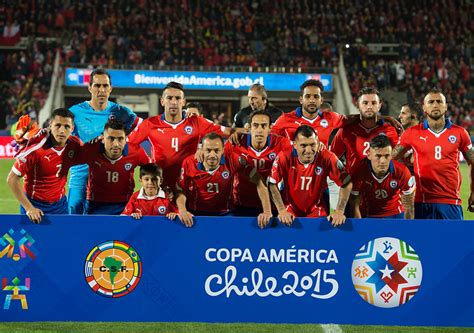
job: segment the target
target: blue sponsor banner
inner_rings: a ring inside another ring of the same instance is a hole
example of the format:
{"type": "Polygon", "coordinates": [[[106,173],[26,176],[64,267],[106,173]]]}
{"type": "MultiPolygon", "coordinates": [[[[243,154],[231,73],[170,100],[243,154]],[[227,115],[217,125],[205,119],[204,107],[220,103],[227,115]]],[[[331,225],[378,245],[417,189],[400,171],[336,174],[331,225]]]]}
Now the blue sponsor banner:
{"type": "Polygon", "coordinates": [[[260,231],[255,218],[197,218],[194,228],[185,228],[179,223],[156,217],[146,217],[138,222],[129,217],[50,216],[40,225],[33,225],[20,216],[2,215],[0,235],[0,321],[119,321],[321,323],[389,325],[474,326],[474,223],[470,221],[419,221],[349,220],[342,228],[334,229],[325,219],[297,219],[291,228],[279,225],[260,231]]]}
{"type": "MultiPolygon", "coordinates": [[[[184,85],[185,89],[194,90],[210,90],[243,91],[248,90],[251,85],[258,83],[265,85],[266,89],[270,91],[299,91],[300,84],[309,79],[315,79],[320,80],[323,84],[325,91],[332,91],[333,87],[333,79],[331,74],[321,74],[263,73],[239,72],[193,72],[181,71],[177,72],[167,71],[125,70],[107,70],[111,76],[113,86],[117,88],[139,88],[162,89],[171,81],[175,81],[184,85]]],[[[90,80],[91,69],[87,69],[67,68],[65,74],[65,86],[87,86],[90,80]]]]}

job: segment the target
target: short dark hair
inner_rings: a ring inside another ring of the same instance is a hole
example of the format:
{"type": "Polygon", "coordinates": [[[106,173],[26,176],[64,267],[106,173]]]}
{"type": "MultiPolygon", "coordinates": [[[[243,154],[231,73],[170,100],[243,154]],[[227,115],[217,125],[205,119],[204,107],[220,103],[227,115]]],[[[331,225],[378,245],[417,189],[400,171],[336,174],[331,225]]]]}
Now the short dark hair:
{"type": "Polygon", "coordinates": [[[140,172],[139,177],[141,178],[146,175],[149,175],[158,177],[162,178],[163,176],[163,171],[161,167],[155,163],[149,163],[142,165],[140,168],[140,172]]]}
{"type": "Polygon", "coordinates": [[[111,76],[110,75],[105,69],[99,68],[94,70],[93,70],[90,75],[89,86],[91,86],[92,85],[94,76],[99,75],[107,75],[108,79],[109,77],[110,84],[112,84],[111,76]]]}
{"type": "Polygon", "coordinates": [[[321,94],[324,90],[324,87],[321,81],[313,79],[308,79],[310,80],[306,80],[300,87],[301,94],[303,94],[304,89],[309,86],[314,86],[320,88],[321,94]]]}
{"type": "Polygon", "coordinates": [[[192,108],[196,108],[198,109],[200,114],[202,114],[203,109],[201,104],[198,102],[191,102],[187,103],[185,108],[187,109],[192,108]]]}
{"type": "Polygon", "coordinates": [[[214,132],[211,132],[204,136],[201,142],[204,143],[204,140],[209,139],[207,140],[211,140],[220,139],[220,140],[222,143],[223,146],[224,144],[224,139],[218,134],[214,132]]]}
{"type": "Polygon", "coordinates": [[[366,95],[372,94],[376,94],[379,98],[379,100],[381,100],[381,96],[379,90],[374,87],[363,87],[359,92],[357,98],[357,100],[359,100],[361,96],[366,95]]]}
{"type": "Polygon", "coordinates": [[[406,103],[401,106],[403,107],[407,107],[411,115],[413,116],[420,121],[422,118],[424,113],[422,107],[419,103],[415,102],[409,102],[411,103],[406,103]]]}
{"type": "Polygon", "coordinates": [[[294,136],[295,140],[299,136],[297,135],[301,135],[308,138],[312,136],[312,135],[316,135],[317,138],[317,136],[316,131],[311,126],[307,125],[302,125],[297,128],[297,129],[294,136]]]}
{"type": "Polygon", "coordinates": [[[110,129],[117,130],[122,130],[126,133],[126,129],[124,124],[123,121],[120,120],[115,118],[109,118],[104,127],[104,131],[110,128],[110,129]]]}
{"type": "Polygon", "coordinates": [[[65,108],[58,108],[53,111],[51,115],[51,119],[54,119],[54,117],[58,116],[66,118],[71,118],[74,122],[75,117],[74,115],[69,109],[65,108]]]}
{"type": "Polygon", "coordinates": [[[388,135],[382,134],[380,134],[371,139],[370,144],[370,148],[384,148],[390,146],[391,146],[391,142],[387,136],[388,135]]]}
{"type": "Polygon", "coordinates": [[[325,102],[321,104],[320,109],[327,109],[331,111],[332,113],[333,109],[333,108],[331,104],[327,102],[325,102]]]}
{"type": "Polygon", "coordinates": [[[171,81],[164,87],[163,92],[163,94],[165,90],[171,88],[177,89],[183,91],[184,94],[184,88],[182,84],[174,81],[171,81]]]}
{"type": "Polygon", "coordinates": [[[267,116],[269,120],[269,124],[271,124],[271,116],[269,112],[265,110],[255,110],[249,115],[248,120],[248,124],[250,125],[252,121],[253,117],[257,116],[258,115],[262,115],[267,116]]]}

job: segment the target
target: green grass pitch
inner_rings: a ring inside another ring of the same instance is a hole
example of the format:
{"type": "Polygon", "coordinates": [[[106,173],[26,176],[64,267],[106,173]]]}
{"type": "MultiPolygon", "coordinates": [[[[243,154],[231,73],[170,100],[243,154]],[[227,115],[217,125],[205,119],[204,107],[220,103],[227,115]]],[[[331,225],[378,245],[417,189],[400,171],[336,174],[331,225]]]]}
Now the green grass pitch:
{"type": "MultiPolygon", "coordinates": [[[[12,323],[0,323],[0,333],[29,333],[78,332],[82,333],[97,332],[115,332],[118,324],[124,331],[131,332],[228,332],[269,332],[273,333],[280,332],[292,333],[296,332],[335,333],[347,332],[352,333],[374,333],[378,332],[389,333],[452,333],[456,332],[465,333],[474,333],[474,328],[438,327],[404,327],[398,326],[394,327],[382,326],[329,325],[307,324],[294,325],[290,324],[267,324],[237,323],[227,324],[215,323],[211,324],[207,323],[115,323],[59,322],[36,322],[32,323],[14,322],[12,323]]],[[[18,214],[19,205],[11,193],[6,182],[7,175],[13,163],[11,159],[0,159],[0,214],[18,214]]],[[[461,191],[462,201],[466,203],[469,195],[469,179],[467,167],[464,163],[461,168],[463,180],[461,191]]],[[[464,219],[474,220],[474,214],[467,211],[463,203],[464,219]]]]}

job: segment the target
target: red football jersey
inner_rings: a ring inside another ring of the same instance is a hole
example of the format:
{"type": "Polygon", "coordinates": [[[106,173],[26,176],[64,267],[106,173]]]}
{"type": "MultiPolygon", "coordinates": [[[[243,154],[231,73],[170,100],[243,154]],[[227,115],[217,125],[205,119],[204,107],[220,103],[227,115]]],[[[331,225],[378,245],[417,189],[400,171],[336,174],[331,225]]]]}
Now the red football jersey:
{"type": "Polygon", "coordinates": [[[317,117],[314,119],[309,119],[303,116],[301,107],[299,107],[295,110],[281,115],[272,127],[272,133],[285,137],[294,142],[296,129],[302,125],[308,125],[315,129],[319,139],[327,148],[330,135],[333,129],[341,127],[345,123],[345,118],[340,114],[333,112],[323,112],[319,111],[317,117]]]}
{"type": "Polygon", "coordinates": [[[103,144],[99,142],[92,144],[86,144],[82,147],[79,158],[82,163],[89,165],[89,175],[87,189],[87,200],[106,203],[117,203],[128,202],[133,192],[135,186],[134,179],[134,170],[137,166],[146,164],[152,162],[142,147],[137,146],[127,145],[122,156],[115,160],[110,160],[105,154],[103,144]]]}
{"type": "MultiPolygon", "coordinates": [[[[290,152],[292,148],[291,142],[287,139],[283,137],[274,135],[268,135],[267,144],[262,150],[258,151],[253,148],[251,144],[251,136],[249,133],[241,140],[240,145],[233,146],[230,141],[226,141],[226,149],[229,149],[245,159],[248,165],[256,168],[262,179],[266,180],[270,174],[272,165],[278,153],[283,151],[290,152]]],[[[239,171],[234,179],[234,183],[233,198],[236,205],[247,207],[261,208],[261,204],[255,184],[251,182],[244,172],[239,171]]]]}
{"type": "Polygon", "coordinates": [[[202,163],[198,163],[194,156],[190,156],[183,161],[180,180],[177,185],[185,194],[187,198],[187,206],[189,210],[197,211],[219,213],[224,213],[229,211],[233,208],[231,197],[234,174],[243,167],[246,171],[247,178],[256,170],[246,165],[246,160],[235,154],[231,153],[222,158],[221,165],[216,169],[212,171],[205,171],[202,163]]]}
{"type": "Polygon", "coordinates": [[[160,189],[157,195],[150,197],[146,195],[143,188],[134,193],[130,199],[121,215],[130,215],[139,212],[144,216],[158,215],[163,216],[167,214],[172,212],[176,213],[178,212],[176,207],[166,196],[165,192],[160,189]]]}
{"type": "Polygon", "coordinates": [[[181,166],[183,161],[186,157],[195,153],[202,138],[208,133],[213,132],[222,135],[224,130],[222,126],[217,125],[203,117],[192,116],[184,119],[178,123],[174,124],[165,121],[164,115],[148,118],[129,135],[128,139],[130,143],[139,144],[145,140],[150,141],[152,148],[152,159],[156,163],[163,169],[163,186],[169,186],[174,187],[178,179],[181,166]]]}
{"type": "Polygon", "coordinates": [[[18,157],[11,170],[17,175],[24,178],[24,188],[27,195],[30,199],[51,203],[59,201],[65,194],[65,189],[69,168],[73,165],[78,164],[76,160],[80,150],[81,142],[77,137],[71,136],[63,148],[53,147],[50,136],[44,136],[39,143],[23,151],[18,157]]]}
{"type": "Polygon", "coordinates": [[[412,194],[415,190],[415,179],[411,175],[409,169],[401,163],[396,161],[391,162],[388,173],[381,180],[374,175],[369,161],[366,159],[361,162],[361,166],[357,173],[352,177],[353,185],[352,193],[356,195],[360,195],[360,210],[362,217],[381,217],[399,214],[405,211],[401,199],[401,194],[407,195],[412,194]]]}
{"type": "Polygon", "coordinates": [[[283,181],[283,193],[282,198],[286,206],[288,211],[299,217],[316,217],[327,216],[327,212],[323,200],[323,193],[327,186],[327,176],[334,180],[338,186],[341,186],[349,181],[350,177],[344,169],[342,164],[335,155],[328,150],[324,149],[315,156],[314,162],[306,165],[300,162],[295,149],[291,153],[283,152],[278,155],[272,167],[271,175],[268,179],[269,183],[278,184],[283,181]]]}
{"type": "Polygon", "coordinates": [[[467,152],[472,146],[469,135],[465,129],[459,126],[453,124],[447,119],[445,129],[438,134],[429,129],[426,119],[423,123],[409,128],[405,131],[400,140],[400,145],[408,149],[412,148],[414,152],[414,169],[417,188],[415,202],[422,203],[436,203],[461,205],[462,203],[460,196],[461,176],[459,169],[459,157],[460,152],[467,152]]]}
{"type": "Polygon", "coordinates": [[[335,136],[330,149],[337,157],[341,157],[346,152],[346,170],[352,175],[356,172],[361,161],[367,156],[370,146],[370,140],[383,132],[388,137],[391,142],[393,147],[396,145],[399,139],[395,128],[386,123],[381,119],[377,124],[377,126],[370,129],[367,129],[359,123],[357,123],[346,126],[339,130],[335,136]]]}

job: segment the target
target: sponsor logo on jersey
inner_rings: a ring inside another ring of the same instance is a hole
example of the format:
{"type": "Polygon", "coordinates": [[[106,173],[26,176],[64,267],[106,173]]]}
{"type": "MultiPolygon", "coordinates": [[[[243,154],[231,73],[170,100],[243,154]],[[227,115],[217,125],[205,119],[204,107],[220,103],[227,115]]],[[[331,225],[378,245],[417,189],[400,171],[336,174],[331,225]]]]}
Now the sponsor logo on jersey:
{"type": "Polygon", "coordinates": [[[427,137],[420,137],[422,136],[418,137],[425,142],[427,141],[427,137]]]}
{"type": "Polygon", "coordinates": [[[448,138],[449,142],[453,144],[456,143],[457,139],[457,137],[453,135],[450,135],[448,138]]]}
{"type": "Polygon", "coordinates": [[[228,179],[230,175],[231,174],[227,171],[223,171],[225,172],[222,172],[222,176],[224,179],[228,179]]]}
{"type": "Polygon", "coordinates": [[[320,121],[320,125],[324,128],[327,128],[329,124],[327,120],[325,119],[324,119],[320,121]]]}
{"type": "Polygon", "coordinates": [[[166,210],[166,207],[164,206],[159,206],[158,208],[158,212],[161,214],[165,214],[166,210]]]}
{"type": "Polygon", "coordinates": [[[412,299],[419,289],[422,281],[423,274],[421,261],[413,248],[407,243],[400,239],[388,237],[377,238],[362,246],[359,251],[355,256],[351,269],[352,281],[356,290],[365,301],[377,307],[388,308],[398,307],[412,299]]]}
{"type": "Polygon", "coordinates": [[[191,126],[186,126],[184,129],[185,132],[190,135],[190,133],[191,135],[193,131],[193,127],[191,126]]]}
{"type": "Polygon", "coordinates": [[[390,182],[390,186],[393,190],[394,189],[396,188],[398,184],[397,181],[393,180],[391,181],[390,182]]]}
{"type": "Polygon", "coordinates": [[[124,169],[127,171],[130,171],[131,170],[133,165],[131,164],[133,163],[127,163],[124,165],[124,169]]]}
{"type": "Polygon", "coordinates": [[[142,273],[142,264],[138,253],[129,244],[116,240],[102,243],[94,247],[87,256],[85,262],[85,279],[90,288],[96,293],[102,296],[112,298],[122,297],[128,294],[134,290],[140,281],[142,273]]]}

